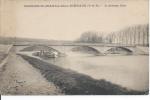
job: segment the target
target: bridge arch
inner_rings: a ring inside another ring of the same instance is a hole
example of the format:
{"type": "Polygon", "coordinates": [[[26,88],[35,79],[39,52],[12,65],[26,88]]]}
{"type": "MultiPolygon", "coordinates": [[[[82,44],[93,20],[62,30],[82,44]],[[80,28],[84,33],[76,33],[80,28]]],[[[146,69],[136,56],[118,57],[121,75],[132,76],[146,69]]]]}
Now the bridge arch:
{"type": "Polygon", "coordinates": [[[78,46],[74,47],[70,50],[74,52],[79,52],[84,53],[98,55],[103,55],[100,51],[93,47],[89,46],[78,46]]]}
{"type": "Polygon", "coordinates": [[[55,51],[59,52],[59,51],[51,47],[44,45],[31,45],[33,46],[29,46],[22,49],[21,51],[42,51],[40,50],[47,51],[55,51]]]}
{"type": "Polygon", "coordinates": [[[120,46],[118,47],[112,47],[105,52],[105,54],[122,54],[129,55],[133,54],[133,51],[130,49],[126,47],[122,47],[120,46]]]}

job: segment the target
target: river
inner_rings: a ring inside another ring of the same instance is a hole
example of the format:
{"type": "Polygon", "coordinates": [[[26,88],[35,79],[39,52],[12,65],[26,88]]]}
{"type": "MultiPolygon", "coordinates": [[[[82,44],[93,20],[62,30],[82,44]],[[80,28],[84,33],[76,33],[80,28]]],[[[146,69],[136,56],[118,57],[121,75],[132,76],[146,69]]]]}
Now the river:
{"type": "Polygon", "coordinates": [[[52,47],[66,54],[67,56],[53,59],[49,59],[45,60],[46,62],[51,63],[55,65],[57,65],[66,69],[70,69],[90,76],[93,78],[98,79],[104,79],[113,83],[120,85],[129,89],[140,90],[140,91],[144,90],[148,90],[149,80],[148,76],[149,72],[148,61],[148,56],[144,55],[137,55],[119,56],[120,55],[115,56],[111,55],[105,56],[96,56],[88,54],[79,53],[73,52],[71,50],[72,46],[54,46],[52,47]]]}

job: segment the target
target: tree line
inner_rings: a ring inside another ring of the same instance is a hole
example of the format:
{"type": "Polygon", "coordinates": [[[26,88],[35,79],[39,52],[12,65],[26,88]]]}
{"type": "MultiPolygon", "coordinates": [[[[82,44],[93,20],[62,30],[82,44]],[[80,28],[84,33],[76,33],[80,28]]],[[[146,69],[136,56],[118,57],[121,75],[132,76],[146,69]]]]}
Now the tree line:
{"type": "Polygon", "coordinates": [[[104,37],[103,34],[99,33],[100,32],[86,31],[88,32],[84,32],[83,35],[82,33],[79,39],[77,39],[77,42],[90,43],[103,43],[104,42],[104,38],[103,40],[104,37]]]}
{"type": "Polygon", "coordinates": [[[80,38],[76,40],[76,42],[91,43],[106,43],[113,44],[128,45],[137,45],[148,46],[149,44],[149,25],[147,24],[145,25],[139,25],[126,28],[121,30],[117,32],[115,32],[109,33],[106,37],[104,34],[106,33],[95,32],[91,31],[85,32],[82,34],[81,34],[80,38]]]}

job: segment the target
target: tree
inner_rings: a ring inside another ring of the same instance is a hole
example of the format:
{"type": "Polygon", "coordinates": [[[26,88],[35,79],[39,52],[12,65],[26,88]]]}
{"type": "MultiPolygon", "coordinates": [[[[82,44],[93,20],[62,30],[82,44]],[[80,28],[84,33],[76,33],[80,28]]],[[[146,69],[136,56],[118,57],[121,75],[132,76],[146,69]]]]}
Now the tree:
{"type": "Polygon", "coordinates": [[[76,41],[81,42],[94,43],[103,43],[103,35],[97,32],[87,31],[89,32],[85,32],[82,34],[81,35],[79,39],[76,41]]]}

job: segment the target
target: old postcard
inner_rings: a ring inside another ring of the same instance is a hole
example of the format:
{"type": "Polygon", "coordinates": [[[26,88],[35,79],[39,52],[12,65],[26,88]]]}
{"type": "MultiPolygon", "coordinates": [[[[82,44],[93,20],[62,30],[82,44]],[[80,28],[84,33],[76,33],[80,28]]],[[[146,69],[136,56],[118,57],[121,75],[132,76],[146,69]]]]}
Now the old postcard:
{"type": "Polygon", "coordinates": [[[148,0],[0,0],[0,94],[3,95],[147,95],[149,92],[149,41],[148,0]]]}

